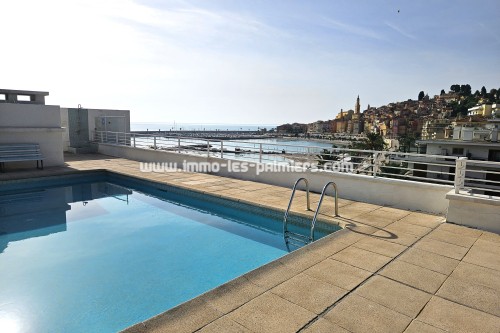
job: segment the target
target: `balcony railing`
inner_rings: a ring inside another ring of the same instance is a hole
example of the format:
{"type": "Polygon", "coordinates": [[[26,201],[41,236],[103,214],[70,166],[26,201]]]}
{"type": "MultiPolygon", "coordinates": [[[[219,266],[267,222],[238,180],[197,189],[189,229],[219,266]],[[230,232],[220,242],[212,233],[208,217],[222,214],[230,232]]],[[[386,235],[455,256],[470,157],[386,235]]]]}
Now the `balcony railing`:
{"type": "Polygon", "coordinates": [[[500,196],[500,163],[468,160],[454,156],[433,155],[387,151],[362,150],[343,148],[325,148],[317,146],[311,146],[232,140],[212,140],[184,137],[171,137],[162,135],[115,132],[98,132],[94,133],[94,142],[116,145],[122,145],[144,149],[158,150],[183,154],[191,154],[217,158],[239,160],[257,163],[275,163],[298,167],[313,168],[334,172],[345,172],[376,177],[381,177],[447,185],[454,185],[457,191],[466,189],[473,193],[485,193],[500,196]]]}
{"type": "Polygon", "coordinates": [[[457,160],[456,173],[457,173],[456,177],[455,192],[459,193],[464,190],[468,191],[472,195],[477,194],[481,194],[493,197],[500,197],[500,162],[483,161],[475,160],[470,160],[466,158],[460,158],[457,160]]]}

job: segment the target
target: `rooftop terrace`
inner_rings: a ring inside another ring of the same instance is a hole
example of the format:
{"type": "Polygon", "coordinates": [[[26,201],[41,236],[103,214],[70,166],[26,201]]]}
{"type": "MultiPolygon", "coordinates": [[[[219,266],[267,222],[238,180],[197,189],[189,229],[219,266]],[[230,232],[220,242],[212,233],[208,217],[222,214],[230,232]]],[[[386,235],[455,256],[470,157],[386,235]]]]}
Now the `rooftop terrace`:
{"type": "MultiPolygon", "coordinates": [[[[322,220],[341,225],[344,229],[253,271],[149,320],[129,328],[127,332],[382,332],[500,332],[500,235],[446,223],[444,217],[343,199],[340,188],[340,217],[333,217],[333,203],[326,199],[321,216],[322,220]]],[[[287,188],[206,174],[186,172],[143,173],[139,169],[139,162],[101,155],[67,155],[65,166],[34,170],[11,171],[0,175],[0,182],[19,179],[63,174],[88,170],[106,170],[256,205],[285,212],[291,190],[287,188]]],[[[299,192],[292,208],[294,213],[312,217],[312,213],[304,210],[305,192],[299,192]]],[[[312,206],[318,201],[320,195],[312,194],[312,206]]]]}

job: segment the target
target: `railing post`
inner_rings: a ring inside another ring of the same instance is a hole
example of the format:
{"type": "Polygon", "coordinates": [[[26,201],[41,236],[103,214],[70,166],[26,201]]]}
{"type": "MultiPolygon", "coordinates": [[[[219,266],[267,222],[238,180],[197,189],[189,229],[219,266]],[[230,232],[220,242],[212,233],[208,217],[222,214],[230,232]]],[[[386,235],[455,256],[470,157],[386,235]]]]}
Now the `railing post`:
{"type": "Polygon", "coordinates": [[[380,153],[376,152],[374,153],[373,154],[373,163],[372,161],[373,167],[373,177],[376,177],[377,173],[381,172],[380,171],[380,163],[379,154],[380,153]]]}
{"type": "Polygon", "coordinates": [[[262,143],[260,143],[259,146],[259,163],[262,163],[262,152],[263,154],[262,147],[262,143]]]}
{"type": "Polygon", "coordinates": [[[103,132],[98,132],[101,134],[99,134],[101,141],[101,143],[104,143],[104,137],[103,132]]]}
{"type": "Polygon", "coordinates": [[[221,141],[221,149],[220,147],[221,153],[221,158],[223,158],[223,149],[224,151],[223,141],[221,141]]]}
{"type": "Polygon", "coordinates": [[[465,180],[466,166],[467,158],[465,157],[460,157],[456,159],[455,174],[454,184],[455,188],[455,193],[458,194],[460,190],[464,188],[465,180]]]}
{"type": "Polygon", "coordinates": [[[117,131],[115,134],[115,142],[118,146],[119,140],[119,136],[118,138],[119,133],[117,131]]]}
{"type": "Polygon", "coordinates": [[[135,134],[132,134],[133,142],[133,146],[135,149],[136,145],[136,138],[135,134]]]}
{"type": "Polygon", "coordinates": [[[152,137],[154,138],[154,145],[153,146],[155,151],[157,149],[156,140],[156,136],[152,137]]]}
{"type": "Polygon", "coordinates": [[[178,138],[178,153],[180,153],[181,149],[181,140],[182,139],[178,138]]]}
{"type": "Polygon", "coordinates": [[[210,157],[210,142],[211,141],[207,140],[207,157],[210,157]]]}

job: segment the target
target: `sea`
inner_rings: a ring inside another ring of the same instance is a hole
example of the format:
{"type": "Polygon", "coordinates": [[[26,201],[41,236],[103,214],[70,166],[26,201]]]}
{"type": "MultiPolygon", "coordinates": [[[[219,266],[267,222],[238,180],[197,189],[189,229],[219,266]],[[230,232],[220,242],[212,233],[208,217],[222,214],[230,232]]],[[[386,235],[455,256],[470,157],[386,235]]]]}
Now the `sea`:
{"type": "MultiPolygon", "coordinates": [[[[289,154],[304,153],[318,153],[325,149],[332,149],[332,142],[317,140],[311,140],[300,138],[247,138],[243,139],[224,140],[224,148],[230,150],[241,149],[242,153],[238,154],[234,154],[225,153],[227,158],[242,160],[250,160],[255,159],[255,155],[261,148],[264,152],[273,153],[285,153],[289,154]]],[[[193,123],[143,122],[131,122],[131,131],[164,131],[175,130],[198,131],[213,131],[217,130],[222,131],[238,131],[255,131],[266,128],[268,130],[276,128],[276,124],[217,124],[213,123],[209,124],[193,123]]],[[[205,139],[193,138],[182,144],[184,145],[199,145],[207,143],[205,139]]],[[[288,158],[278,155],[266,155],[266,159],[277,162],[287,162],[288,158]]],[[[172,147],[177,145],[177,139],[171,142],[163,140],[160,145],[166,147],[172,147]]]]}

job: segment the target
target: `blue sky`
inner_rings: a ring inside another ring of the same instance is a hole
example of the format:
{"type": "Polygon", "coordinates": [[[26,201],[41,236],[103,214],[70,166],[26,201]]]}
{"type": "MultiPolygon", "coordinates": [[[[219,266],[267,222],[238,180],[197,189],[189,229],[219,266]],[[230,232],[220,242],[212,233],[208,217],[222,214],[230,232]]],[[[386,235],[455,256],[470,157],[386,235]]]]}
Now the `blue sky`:
{"type": "Polygon", "coordinates": [[[420,89],[434,95],[456,83],[472,85],[473,90],[482,88],[500,88],[500,1],[400,1],[392,0],[370,1],[293,1],[229,0],[225,1],[77,0],[17,0],[3,3],[0,31],[11,31],[2,41],[0,87],[8,89],[46,90],[50,92],[48,103],[71,107],[130,109],[133,122],[242,123],[246,124],[304,122],[333,118],[340,110],[353,108],[357,94],[361,99],[362,109],[417,97],[420,89]]]}

